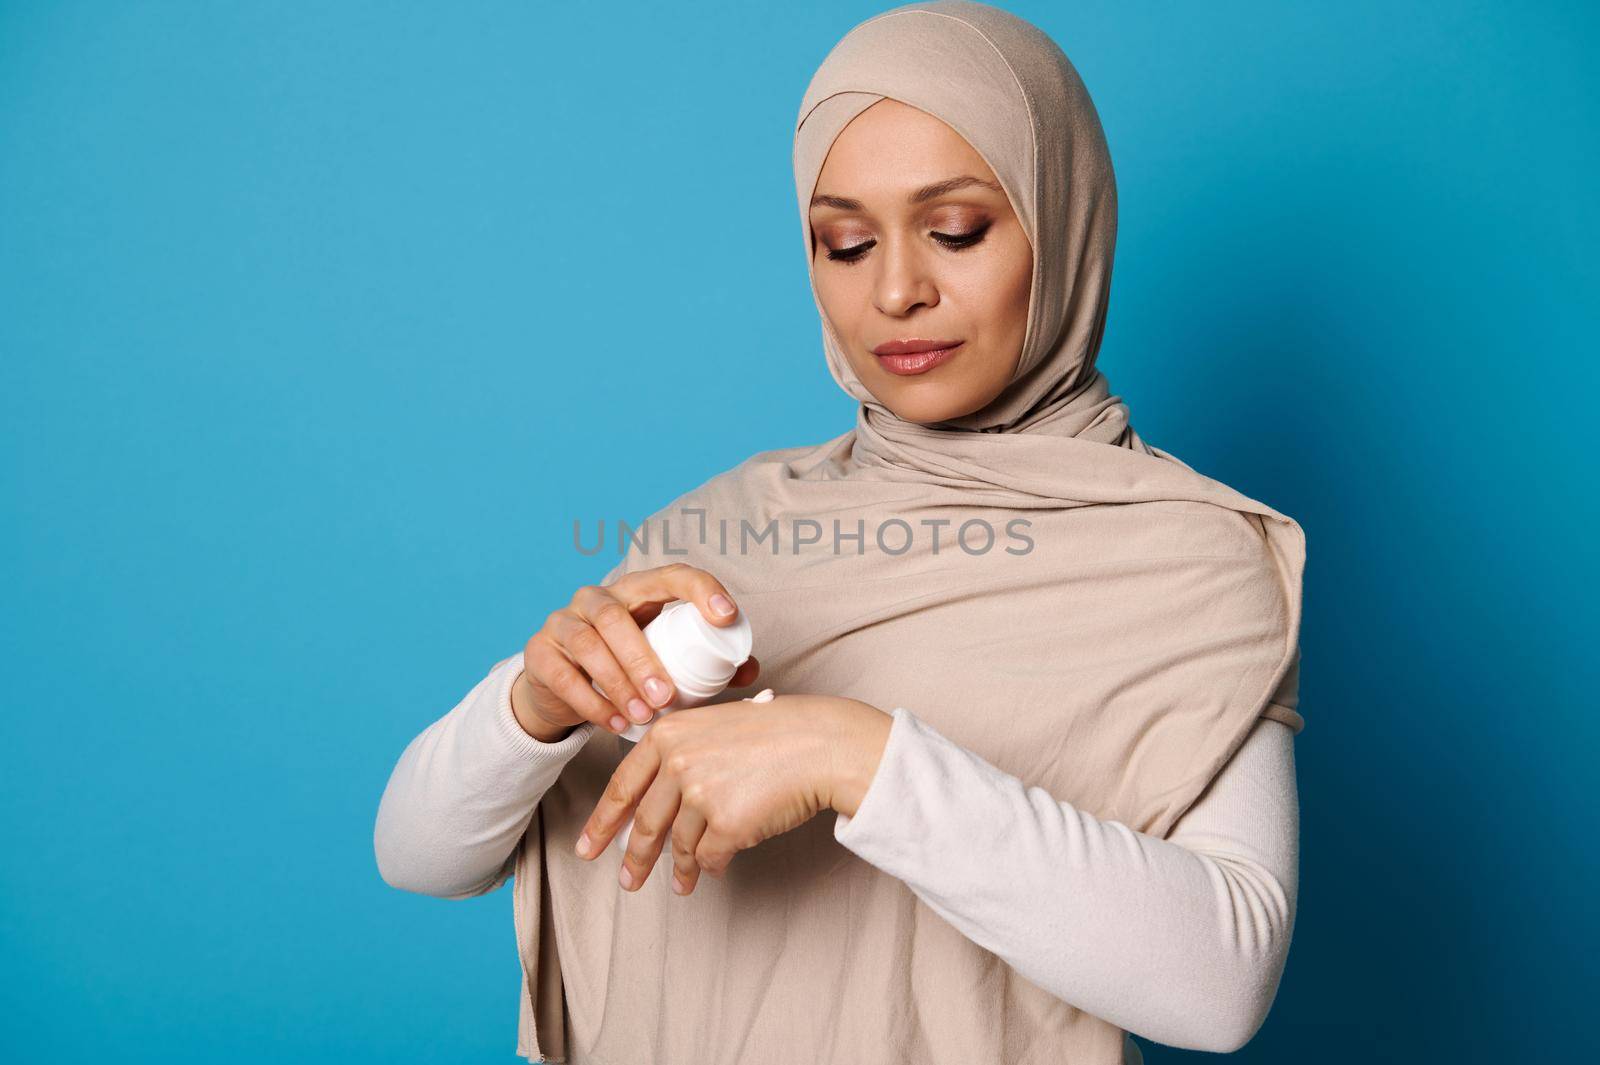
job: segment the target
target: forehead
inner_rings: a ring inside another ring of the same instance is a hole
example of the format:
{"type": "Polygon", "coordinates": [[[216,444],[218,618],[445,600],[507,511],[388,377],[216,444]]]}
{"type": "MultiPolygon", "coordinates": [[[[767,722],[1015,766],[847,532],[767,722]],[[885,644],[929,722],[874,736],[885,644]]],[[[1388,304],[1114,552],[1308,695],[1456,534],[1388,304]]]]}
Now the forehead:
{"type": "Polygon", "coordinates": [[[959,174],[969,174],[991,181],[998,180],[981,154],[960,134],[940,119],[910,105],[887,98],[870,106],[849,122],[832,143],[818,177],[816,192],[850,196],[859,199],[899,196],[906,191],[959,174]]]}

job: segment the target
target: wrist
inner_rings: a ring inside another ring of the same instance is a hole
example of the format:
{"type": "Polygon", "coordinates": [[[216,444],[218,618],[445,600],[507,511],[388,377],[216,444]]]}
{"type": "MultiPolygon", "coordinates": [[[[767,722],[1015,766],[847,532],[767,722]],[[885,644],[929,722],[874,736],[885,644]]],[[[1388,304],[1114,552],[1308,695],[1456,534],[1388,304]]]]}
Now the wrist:
{"type": "Polygon", "coordinates": [[[832,720],[833,737],[830,746],[832,753],[827,791],[829,807],[850,817],[855,815],[876,774],[893,725],[893,716],[859,700],[844,699],[832,720]]]}
{"type": "Polygon", "coordinates": [[[532,691],[524,673],[519,673],[513,683],[511,691],[511,706],[513,715],[521,728],[535,740],[545,743],[556,743],[570,735],[576,725],[556,725],[546,720],[532,709],[532,691]]]}

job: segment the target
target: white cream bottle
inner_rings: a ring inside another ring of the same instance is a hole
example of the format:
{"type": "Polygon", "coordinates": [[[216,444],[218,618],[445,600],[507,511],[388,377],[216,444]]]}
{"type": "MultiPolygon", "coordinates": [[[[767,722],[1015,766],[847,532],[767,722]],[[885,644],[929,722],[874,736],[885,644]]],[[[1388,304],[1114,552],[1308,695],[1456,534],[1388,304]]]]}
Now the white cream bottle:
{"type": "Polygon", "coordinates": [[[753,636],[748,620],[741,612],[733,624],[721,628],[706,621],[694,603],[680,600],[669,604],[641,630],[674,684],[674,697],[665,707],[658,709],[650,722],[633,724],[619,734],[625,739],[638,743],[656,719],[674,710],[698,706],[710,701],[727,687],[738,667],[751,656],[753,636]]]}

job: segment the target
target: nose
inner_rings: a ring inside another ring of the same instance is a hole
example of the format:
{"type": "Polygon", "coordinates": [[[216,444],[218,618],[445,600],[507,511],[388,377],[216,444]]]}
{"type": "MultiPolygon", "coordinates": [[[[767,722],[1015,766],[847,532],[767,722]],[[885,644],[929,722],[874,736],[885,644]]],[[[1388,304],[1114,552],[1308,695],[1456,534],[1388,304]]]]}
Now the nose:
{"type": "Polygon", "coordinates": [[[877,256],[878,272],[874,282],[874,304],[881,312],[892,317],[904,317],[920,306],[935,307],[939,300],[938,288],[923,252],[910,241],[890,240],[880,245],[881,254],[877,256]]]}

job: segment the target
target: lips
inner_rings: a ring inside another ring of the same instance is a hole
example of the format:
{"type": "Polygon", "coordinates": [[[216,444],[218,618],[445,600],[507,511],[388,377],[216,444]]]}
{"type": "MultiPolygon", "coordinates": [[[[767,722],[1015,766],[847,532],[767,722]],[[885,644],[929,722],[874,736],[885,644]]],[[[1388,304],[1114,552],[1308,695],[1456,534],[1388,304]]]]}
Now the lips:
{"type": "Polygon", "coordinates": [[[941,340],[903,339],[886,342],[872,349],[875,355],[900,355],[915,354],[952,348],[963,342],[958,340],[941,340]]]}
{"type": "Polygon", "coordinates": [[[911,339],[905,339],[883,343],[872,349],[882,367],[890,373],[903,376],[915,375],[925,373],[954,356],[964,341],[911,339]]]}

